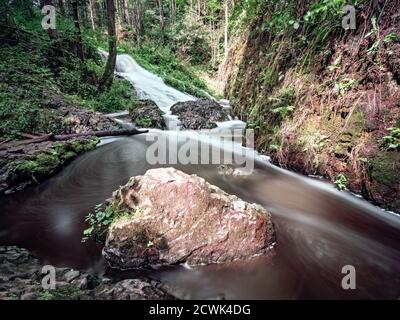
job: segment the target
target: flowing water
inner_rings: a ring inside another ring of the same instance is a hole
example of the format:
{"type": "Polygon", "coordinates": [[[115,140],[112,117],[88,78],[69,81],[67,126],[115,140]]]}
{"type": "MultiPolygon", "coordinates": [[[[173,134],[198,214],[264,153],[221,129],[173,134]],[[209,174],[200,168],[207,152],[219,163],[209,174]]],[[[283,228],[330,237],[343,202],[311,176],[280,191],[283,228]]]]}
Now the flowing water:
{"type": "MultiPolygon", "coordinates": [[[[144,174],[151,167],[146,160],[146,152],[150,143],[148,137],[153,134],[165,136],[167,140],[176,139],[180,145],[189,141],[194,144],[202,139],[193,133],[173,131],[163,132],[154,131],[146,135],[109,140],[97,149],[78,158],[60,173],[39,186],[0,199],[0,244],[18,245],[27,248],[41,257],[44,263],[72,267],[111,277],[116,279],[140,275],[148,276],[162,280],[179,297],[195,299],[225,298],[230,299],[311,299],[334,298],[356,299],[363,298],[379,299],[383,298],[396,299],[400,297],[400,216],[384,211],[349,193],[338,191],[328,183],[315,179],[304,177],[276,167],[255,156],[255,169],[250,176],[223,175],[217,165],[169,165],[191,174],[197,174],[228,192],[237,195],[247,201],[260,203],[272,213],[277,239],[274,256],[260,257],[250,261],[188,269],[183,266],[177,266],[154,270],[121,273],[107,269],[101,254],[101,247],[93,242],[81,243],[82,232],[85,228],[84,217],[97,204],[110,197],[112,192],[134,175],[144,174]],[[356,290],[344,290],[341,285],[344,276],[341,272],[344,265],[353,265],[356,271],[356,290]]],[[[141,82],[141,77],[133,74],[140,68],[136,65],[131,70],[123,69],[124,77],[131,79],[136,88],[150,99],[161,99],[160,107],[168,109],[173,102],[184,98],[182,93],[173,93],[159,78],[147,73],[147,78],[141,82]]]]}

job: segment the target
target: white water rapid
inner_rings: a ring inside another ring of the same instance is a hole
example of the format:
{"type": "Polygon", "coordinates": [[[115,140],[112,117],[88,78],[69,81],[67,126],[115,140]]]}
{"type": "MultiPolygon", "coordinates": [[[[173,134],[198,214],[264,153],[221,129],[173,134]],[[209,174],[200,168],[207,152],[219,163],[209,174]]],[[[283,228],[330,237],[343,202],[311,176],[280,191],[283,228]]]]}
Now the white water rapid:
{"type": "MultiPolygon", "coordinates": [[[[191,101],[198,99],[190,94],[184,93],[169,86],[159,77],[141,67],[130,55],[123,54],[117,56],[116,67],[116,74],[121,77],[129,81],[135,89],[138,95],[139,99],[143,100],[148,99],[154,101],[157,105],[165,114],[166,123],[169,130],[173,130],[179,128],[179,121],[176,116],[171,114],[171,107],[178,102],[191,101]]],[[[243,122],[236,119],[232,119],[228,121],[217,123],[218,127],[221,129],[240,129],[244,130],[247,125],[243,122]]],[[[220,103],[223,107],[229,110],[230,108],[228,100],[222,100],[220,103]]],[[[100,50],[101,57],[106,60],[108,53],[100,50]]],[[[115,114],[115,116],[127,114],[126,112],[115,114]]]]}

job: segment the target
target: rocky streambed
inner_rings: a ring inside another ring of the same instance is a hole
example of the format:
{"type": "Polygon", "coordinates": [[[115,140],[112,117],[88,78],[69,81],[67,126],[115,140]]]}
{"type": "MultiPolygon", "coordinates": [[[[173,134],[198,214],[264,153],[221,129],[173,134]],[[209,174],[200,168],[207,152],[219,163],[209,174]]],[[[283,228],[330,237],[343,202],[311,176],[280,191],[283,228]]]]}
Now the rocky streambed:
{"type": "Polygon", "coordinates": [[[96,277],[88,273],[75,270],[68,268],[56,268],[52,269],[47,267],[36,257],[31,254],[26,250],[13,246],[0,246],[0,300],[92,300],[96,299],[107,300],[152,300],[175,299],[160,288],[161,284],[156,281],[144,278],[121,280],[123,281],[113,282],[109,279],[96,277]],[[53,272],[55,282],[54,288],[50,288],[52,279],[49,275],[53,272]]]}

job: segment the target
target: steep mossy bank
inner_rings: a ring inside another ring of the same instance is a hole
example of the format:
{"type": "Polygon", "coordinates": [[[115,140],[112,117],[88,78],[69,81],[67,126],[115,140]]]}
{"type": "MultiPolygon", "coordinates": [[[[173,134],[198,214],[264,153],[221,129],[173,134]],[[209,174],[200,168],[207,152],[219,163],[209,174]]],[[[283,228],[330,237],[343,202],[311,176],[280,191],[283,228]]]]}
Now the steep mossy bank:
{"type": "Polygon", "coordinates": [[[257,148],[261,151],[270,154],[275,162],[284,167],[306,174],[322,175],[334,182],[344,175],[348,188],[387,208],[400,211],[398,196],[400,189],[399,165],[400,89],[400,18],[398,14],[399,1],[393,0],[383,2],[371,1],[351,1],[356,9],[356,30],[346,30],[342,27],[343,9],[346,1],[305,0],[297,1],[258,2],[257,6],[241,15],[238,24],[242,36],[231,49],[224,64],[220,67],[220,78],[229,73],[224,91],[237,113],[248,123],[248,127],[255,130],[257,148]]]}

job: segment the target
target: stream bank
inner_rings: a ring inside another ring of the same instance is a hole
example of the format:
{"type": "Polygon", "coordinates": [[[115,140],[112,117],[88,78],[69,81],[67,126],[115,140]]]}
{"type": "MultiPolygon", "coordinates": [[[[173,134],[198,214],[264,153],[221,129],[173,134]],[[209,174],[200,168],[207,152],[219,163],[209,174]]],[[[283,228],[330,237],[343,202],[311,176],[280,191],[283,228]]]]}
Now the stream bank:
{"type": "MultiPolygon", "coordinates": [[[[48,141],[37,143],[33,143],[11,147],[0,151],[0,194],[8,194],[22,190],[26,187],[39,184],[55,174],[80,155],[94,149],[100,141],[98,137],[89,136],[72,139],[67,141],[48,141]]],[[[100,113],[71,106],[65,106],[58,109],[51,109],[48,111],[52,114],[49,126],[53,127],[58,126],[57,133],[64,134],[85,133],[103,130],[117,130],[122,128],[121,124],[116,123],[100,113]]],[[[45,134],[49,131],[41,131],[41,134],[45,134]]]]}
{"type": "Polygon", "coordinates": [[[400,59],[399,55],[400,41],[400,20],[397,0],[359,2],[356,9],[357,28],[353,30],[344,30],[340,23],[343,16],[341,2],[304,0],[280,2],[274,5],[263,2],[256,5],[258,14],[248,17],[238,40],[233,42],[224,64],[220,68],[219,78],[225,81],[225,92],[236,112],[256,133],[256,147],[259,152],[270,155],[274,163],[286,169],[308,175],[319,175],[356,193],[384,208],[400,212],[400,139],[400,59]],[[281,16],[290,17],[297,29],[290,24],[280,26],[281,16]]]}

